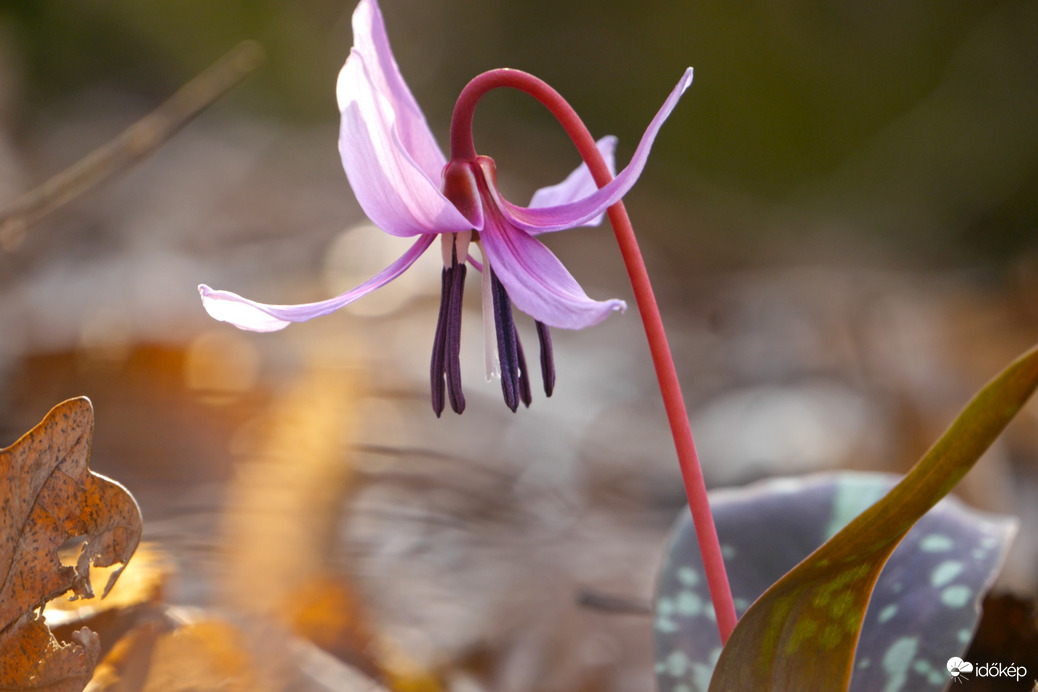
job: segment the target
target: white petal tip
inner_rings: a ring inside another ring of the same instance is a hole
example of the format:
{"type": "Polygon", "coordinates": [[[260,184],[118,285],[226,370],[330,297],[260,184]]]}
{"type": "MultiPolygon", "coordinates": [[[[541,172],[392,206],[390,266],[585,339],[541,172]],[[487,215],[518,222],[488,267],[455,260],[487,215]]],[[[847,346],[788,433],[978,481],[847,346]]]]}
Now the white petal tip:
{"type": "Polygon", "coordinates": [[[681,79],[681,88],[682,94],[690,86],[693,80],[693,67],[688,67],[681,79]]]}
{"type": "Polygon", "coordinates": [[[288,326],[290,322],[278,319],[259,309],[245,302],[237,295],[224,291],[216,291],[203,284],[198,287],[204,308],[211,317],[219,321],[226,322],[242,330],[261,332],[269,332],[281,330],[288,326]]]}

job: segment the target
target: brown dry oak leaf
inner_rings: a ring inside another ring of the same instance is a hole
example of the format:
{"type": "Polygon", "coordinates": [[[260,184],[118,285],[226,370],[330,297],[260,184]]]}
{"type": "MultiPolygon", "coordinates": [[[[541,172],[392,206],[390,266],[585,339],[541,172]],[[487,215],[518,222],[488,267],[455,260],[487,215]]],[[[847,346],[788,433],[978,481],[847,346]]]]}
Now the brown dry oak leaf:
{"type": "Polygon", "coordinates": [[[0,449],[0,690],[46,690],[50,692],[76,692],[86,686],[101,651],[96,635],[84,628],[74,633],[70,642],[58,643],[37,613],[45,602],[71,590],[72,598],[93,597],[88,568],[122,565],[111,574],[103,595],[107,594],[139,543],[142,523],[139,509],[131,494],[118,483],[88,471],[88,459],[93,430],[93,410],[90,401],[83,397],[64,401],[49,412],[43,421],[8,448],[0,449]],[[73,538],[84,541],[75,566],[61,564],[58,550],[73,538]]]}

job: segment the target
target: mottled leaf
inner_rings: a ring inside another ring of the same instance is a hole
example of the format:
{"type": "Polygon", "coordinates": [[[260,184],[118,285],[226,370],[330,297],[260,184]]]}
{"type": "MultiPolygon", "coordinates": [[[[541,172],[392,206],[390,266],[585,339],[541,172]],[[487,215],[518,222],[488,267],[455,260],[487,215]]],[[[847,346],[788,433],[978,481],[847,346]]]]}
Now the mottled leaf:
{"type": "MultiPolygon", "coordinates": [[[[996,575],[1014,531],[1015,520],[972,511],[953,498],[945,498],[916,524],[892,554],[876,585],[862,629],[855,672],[851,682],[851,692],[904,689],[921,692],[942,690],[947,682],[946,660],[964,652],[978,620],[977,604],[996,575]]],[[[766,481],[743,489],[714,491],[711,502],[739,614],[773,583],[895,485],[899,477],[885,474],[842,473],[766,481]]],[[[659,579],[655,623],[656,674],[660,692],[705,692],[721,649],[690,515],[683,511],[673,530],[659,579]]]]}
{"type": "Polygon", "coordinates": [[[893,489],[772,586],[745,612],[720,656],[710,687],[711,692],[754,690],[845,690],[849,685],[858,638],[872,589],[889,556],[915,523],[956,485],[1024,404],[1038,384],[1038,348],[1016,360],[977,394],[946,432],[902,480],[893,489]]]}
{"type": "MultiPolygon", "coordinates": [[[[53,409],[42,422],[8,448],[0,449],[0,654],[0,689],[72,692],[84,688],[101,652],[96,635],[83,628],[72,635],[72,642],[58,644],[36,611],[47,601],[71,590],[74,598],[93,596],[89,572],[91,564],[100,567],[126,564],[138,544],[141,532],[140,512],[133,498],[120,484],[90,472],[87,465],[93,429],[93,409],[88,399],[80,398],[65,401],[53,409]],[[58,550],[72,539],[81,539],[82,547],[74,565],[62,565],[58,550]]],[[[122,566],[111,574],[105,589],[106,594],[122,571],[122,566]]]]}

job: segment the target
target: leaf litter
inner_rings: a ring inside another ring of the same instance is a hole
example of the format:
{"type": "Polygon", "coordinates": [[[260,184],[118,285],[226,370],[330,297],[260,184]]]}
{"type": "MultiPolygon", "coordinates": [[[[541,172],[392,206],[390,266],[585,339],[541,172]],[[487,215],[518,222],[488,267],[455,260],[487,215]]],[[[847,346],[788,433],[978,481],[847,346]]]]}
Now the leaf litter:
{"type": "Polygon", "coordinates": [[[100,596],[107,596],[139,544],[142,528],[141,513],[132,495],[121,485],[89,470],[88,462],[93,431],[93,407],[88,399],[81,397],[65,401],[51,410],[43,421],[9,447],[0,450],[0,474],[4,480],[0,504],[0,624],[0,690],[81,691],[89,680],[101,654],[100,638],[86,627],[73,631],[69,642],[59,642],[48,628],[40,612],[45,603],[71,590],[71,600],[94,597],[89,568],[121,565],[111,573],[100,596]],[[75,538],[83,541],[74,565],[63,565],[58,551],[75,538]]]}

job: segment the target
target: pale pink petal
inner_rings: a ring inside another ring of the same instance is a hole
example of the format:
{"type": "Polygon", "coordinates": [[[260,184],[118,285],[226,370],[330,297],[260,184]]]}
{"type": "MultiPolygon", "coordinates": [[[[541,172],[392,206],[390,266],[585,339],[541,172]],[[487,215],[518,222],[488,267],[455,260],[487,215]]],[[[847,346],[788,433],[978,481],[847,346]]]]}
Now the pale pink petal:
{"type": "MultiPolygon", "coordinates": [[[[530,208],[540,208],[556,206],[576,201],[588,196],[598,189],[586,164],[582,163],[579,167],[572,172],[564,181],[555,185],[539,189],[534,194],[529,205],[530,208]]],[[[614,178],[616,173],[615,162],[615,151],[618,139],[612,135],[599,139],[596,145],[607,164],[609,170],[614,178]]],[[[601,224],[605,212],[584,223],[585,226],[596,226],[601,224]]]]}
{"type": "Polygon", "coordinates": [[[484,228],[479,235],[492,271],[501,281],[515,306],[523,312],[551,327],[578,329],[599,323],[612,311],[623,311],[627,305],[621,300],[595,301],[588,296],[562,264],[541,242],[519,229],[510,226],[495,212],[486,215],[484,228]]]}
{"type": "MultiPolygon", "coordinates": [[[[395,130],[403,147],[422,171],[431,179],[437,180],[446,161],[429,128],[425,117],[401,75],[392,51],[380,9],[375,0],[361,0],[352,17],[354,50],[363,56],[374,89],[386,97],[396,117],[395,130]]],[[[345,110],[347,103],[354,97],[342,91],[341,79],[337,92],[340,110],[345,110]]]]}
{"type": "Polygon", "coordinates": [[[331,313],[390,282],[408,269],[432,243],[435,238],[431,235],[423,235],[399,258],[372,278],[347,292],[325,301],[295,305],[275,305],[259,303],[227,291],[214,290],[203,284],[199,288],[204,308],[215,319],[229,323],[241,329],[262,332],[278,331],[293,322],[300,322],[331,313]]]}
{"type": "Polygon", "coordinates": [[[643,169],[656,135],[664,122],[676,106],[681,96],[691,83],[693,69],[689,67],[649,125],[626,168],[622,171],[606,186],[579,200],[545,208],[524,208],[499,199],[504,211],[510,222],[522,229],[535,233],[563,230],[579,226],[593,219],[619,200],[635,184],[643,169]]]}
{"type": "Polygon", "coordinates": [[[396,126],[401,115],[394,110],[395,105],[389,97],[378,89],[367,68],[367,59],[354,50],[340,73],[338,90],[342,112],[339,146],[344,168],[357,200],[371,221],[390,235],[405,236],[472,230],[473,226],[439,190],[438,170],[435,181],[420,167],[402,143],[396,126]]]}

